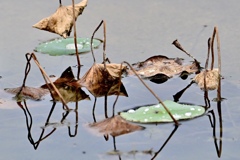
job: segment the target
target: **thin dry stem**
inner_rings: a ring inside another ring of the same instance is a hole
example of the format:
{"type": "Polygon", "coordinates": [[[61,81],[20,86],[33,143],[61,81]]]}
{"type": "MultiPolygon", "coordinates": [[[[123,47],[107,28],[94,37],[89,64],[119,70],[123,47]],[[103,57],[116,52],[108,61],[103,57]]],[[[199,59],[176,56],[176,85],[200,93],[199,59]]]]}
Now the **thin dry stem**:
{"type": "Polygon", "coordinates": [[[178,122],[173,116],[166,106],[156,94],[150,89],[147,85],[139,76],[134,69],[128,62],[124,61],[121,63],[126,63],[138,78],[142,83],[152,94],[158,101],[160,103],[161,103],[164,108],[167,112],[174,122],[177,127],[179,124],[178,122]]]}
{"type": "Polygon", "coordinates": [[[210,52],[211,40],[211,38],[209,38],[208,41],[208,50],[207,57],[205,65],[204,79],[204,90],[207,91],[206,77],[206,76],[208,65],[210,52]]]}
{"type": "MultiPolygon", "coordinates": [[[[61,101],[68,111],[69,109],[69,108],[66,103],[64,99],[56,87],[50,79],[44,70],[41,66],[36,57],[34,53],[32,53],[31,56],[32,56],[34,61],[40,70],[47,85],[48,82],[46,81],[49,81],[51,85],[54,89],[56,93],[57,93],[61,100],[61,101]]],[[[51,92],[51,89],[50,90],[51,92]]]]}
{"type": "Polygon", "coordinates": [[[205,70],[209,69],[208,68],[209,59],[210,53],[211,42],[211,38],[209,38],[208,41],[208,50],[207,57],[205,65],[205,70]]]}
{"type": "Polygon", "coordinates": [[[211,40],[211,49],[212,57],[211,70],[213,70],[214,66],[214,42],[216,31],[216,29],[214,28],[211,40]]]}
{"type": "Polygon", "coordinates": [[[106,71],[106,23],[103,19],[103,28],[104,36],[103,49],[103,58],[104,68],[106,71]]]}
{"type": "Polygon", "coordinates": [[[94,64],[96,61],[95,56],[94,55],[92,43],[93,43],[93,39],[95,34],[98,30],[104,21],[102,20],[95,30],[94,31],[91,38],[91,45],[90,43],[91,47],[91,51],[93,58],[94,64]]]}
{"type": "MultiPolygon", "coordinates": [[[[74,35],[74,43],[75,47],[76,55],[78,66],[78,67],[77,79],[80,79],[80,67],[81,65],[79,56],[78,52],[77,41],[77,37],[76,28],[76,24],[75,20],[76,20],[75,16],[73,16],[73,21],[74,35]]],[[[73,15],[75,15],[75,4],[74,0],[72,0],[73,15]]]]}
{"type": "Polygon", "coordinates": [[[122,68],[123,64],[122,66],[123,63],[121,63],[119,75],[118,89],[117,92],[118,90],[118,92],[115,100],[113,104],[113,112],[112,117],[114,117],[115,113],[115,108],[117,101],[119,97],[120,91],[121,82],[122,68]]]}
{"type": "Polygon", "coordinates": [[[216,30],[217,44],[218,58],[218,63],[219,77],[218,76],[219,80],[219,83],[217,92],[218,94],[217,93],[218,97],[217,95],[218,101],[221,101],[221,59],[220,44],[220,40],[219,36],[218,29],[217,27],[213,28],[216,30]]]}

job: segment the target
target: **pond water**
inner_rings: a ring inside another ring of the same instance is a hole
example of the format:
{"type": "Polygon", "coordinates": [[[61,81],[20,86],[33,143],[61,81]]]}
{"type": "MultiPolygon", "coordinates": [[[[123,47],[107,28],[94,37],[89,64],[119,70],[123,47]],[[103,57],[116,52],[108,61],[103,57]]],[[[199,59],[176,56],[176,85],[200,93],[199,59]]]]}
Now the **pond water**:
{"type": "MultiPolygon", "coordinates": [[[[204,65],[207,53],[207,40],[212,34],[214,25],[218,26],[221,43],[222,63],[222,96],[226,99],[219,104],[211,101],[211,107],[205,115],[192,120],[182,121],[180,126],[175,130],[173,123],[154,125],[142,125],[147,129],[113,138],[111,136],[107,142],[103,136],[97,136],[89,131],[87,124],[95,122],[92,113],[92,108],[94,104],[94,97],[85,89],[83,90],[90,95],[91,100],[80,101],[78,105],[78,112],[70,112],[63,124],[60,123],[66,111],[62,110],[62,105],[57,103],[52,113],[49,121],[52,125],[44,127],[53,104],[49,95],[44,97],[42,101],[26,101],[32,120],[32,126],[28,112],[24,112],[12,99],[13,95],[6,93],[3,88],[11,88],[21,86],[24,76],[24,72],[26,63],[25,54],[33,52],[34,48],[41,42],[59,37],[57,35],[30,27],[43,18],[52,14],[58,6],[58,1],[43,0],[34,2],[23,0],[21,1],[0,1],[1,30],[0,57],[0,137],[1,141],[0,148],[1,152],[0,159],[16,160],[51,159],[125,159],[152,159],[157,152],[155,159],[221,159],[228,160],[239,159],[240,135],[240,116],[239,100],[240,90],[239,61],[240,57],[238,40],[240,37],[239,4],[237,0],[228,0],[210,1],[206,0],[198,1],[185,0],[181,1],[174,0],[170,1],[158,0],[147,1],[131,0],[116,1],[106,0],[89,2],[87,7],[77,21],[77,36],[82,37],[90,37],[95,29],[102,19],[106,20],[107,28],[107,46],[106,53],[111,62],[120,63],[125,60],[131,63],[142,61],[154,55],[164,55],[170,57],[182,57],[187,62],[192,60],[171,44],[176,38],[187,51],[204,65]],[[44,136],[53,131],[53,133],[40,142],[35,150],[32,141],[37,142],[44,130],[44,136]],[[215,116],[215,127],[212,123],[215,116]],[[169,136],[169,141],[164,145],[169,136]],[[112,152],[116,148],[118,152],[112,152]]],[[[136,77],[125,77],[122,81],[128,93],[128,97],[120,97],[116,106],[116,112],[144,104],[158,103],[157,101],[136,77]]],[[[76,56],[51,56],[44,54],[36,53],[37,58],[48,74],[59,76],[68,66],[77,66],[76,56]]],[[[162,84],[157,84],[145,81],[162,100],[173,100],[173,95],[187,86],[191,80],[192,76],[185,80],[178,78],[171,79],[162,84]]],[[[204,106],[204,93],[194,84],[181,96],[180,101],[204,106]]],[[[27,86],[38,87],[44,83],[41,73],[33,62],[27,81],[27,86]]],[[[82,66],[81,76],[90,68],[93,63],[91,54],[85,53],[80,55],[82,66]]],[[[96,121],[104,120],[104,97],[97,99],[95,114],[96,121]]],[[[116,97],[111,95],[108,99],[108,115],[112,114],[112,105],[116,97]]],[[[102,62],[102,46],[95,50],[95,55],[98,62],[102,62]]],[[[216,91],[210,91],[209,100],[216,98],[216,91]]],[[[96,37],[103,38],[101,29],[97,32],[96,37]]],[[[63,5],[69,5],[72,1],[63,1],[63,5]]],[[[69,108],[75,108],[75,103],[69,103],[69,108]]],[[[75,74],[76,68],[72,67],[75,74]]]]}

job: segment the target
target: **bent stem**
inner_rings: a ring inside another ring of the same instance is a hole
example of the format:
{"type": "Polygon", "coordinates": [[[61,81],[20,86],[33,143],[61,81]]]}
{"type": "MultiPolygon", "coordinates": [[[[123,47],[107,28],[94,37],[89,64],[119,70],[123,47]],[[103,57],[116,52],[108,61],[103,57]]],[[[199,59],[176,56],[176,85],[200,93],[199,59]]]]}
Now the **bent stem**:
{"type": "Polygon", "coordinates": [[[95,56],[94,55],[92,43],[93,43],[93,39],[95,34],[101,26],[104,21],[103,22],[103,19],[94,31],[91,38],[91,42],[90,47],[91,45],[91,51],[93,58],[94,64],[96,61],[95,56]]]}
{"type": "Polygon", "coordinates": [[[25,86],[27,77],[31,69],[31,63],[30,62],[32,57],[30,55],[30,58],[28,54],[25,55],[27,62],[25,69],[25,74],[22,85],[19,91],[16,95],[16,97],[19,97],[20,93],[21,95],[22,90],[25,86]]]}
{"type": "MultiPolygon", "coordinates": [[[[42,74],[46,84],[48,84],[48,80],[49,81],[54,90],[60,98],[61,100],[61,101],[68,111],[69,109],[69,108],[66,103],[64,99],[56,87],[50,79],[44,70],[41,66],[36,57],[34,53],[31,54],[31,55],[34,61],[40,70],[42,74]]],[[[52,92],[49,86],[48,87],[50,92],[52,92]]]]}
{"type": "Polygon", "coordinates": [[[128,62],[125,61],[121,62],[127,64],[134,73],[142,83],[152,94],[158,101],[160,103],[161,103],[164,108],[167,112],[174,122],[177,127],[179,124],[178,122],[173,116],[166,106],[156,94],[150,89],[147,85],[139,76],[134,69],[128,62]]]}
{"type": "Polygon", "coordinates": [[[215,35],[217,40],[217,44],[218,60],[218,82],[217,97],[217,101],[221,101],[222,100],[221,93],[221,59],[220,44],[220,40],[218,30],[218,29],[215,25],[212,37],[211,44],[212,59],[211,70],[213,69],[214,65],[214,41],[215,35]]]}
{"type": "Polygon", "coordinates": [[[115,115],[115,108],[117,101],[119,97],[121,84],[121,80],[122,70],[122,64],[124,63],[121,63],[119,75],[119,79],[118,86],[117,95],[115,100],[113,104],[113,108],[112,117],[116,116],[115,115]]]}

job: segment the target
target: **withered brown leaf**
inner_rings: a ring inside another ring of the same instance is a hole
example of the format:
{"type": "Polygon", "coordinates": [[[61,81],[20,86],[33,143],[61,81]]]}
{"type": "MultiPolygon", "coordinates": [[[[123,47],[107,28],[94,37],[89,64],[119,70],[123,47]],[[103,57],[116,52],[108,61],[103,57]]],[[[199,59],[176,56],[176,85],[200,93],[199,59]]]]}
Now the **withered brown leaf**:
{"type": "MultiPolygon", "coordinates": [[[[58,34],[63,37],[65,38],[69,36],[70,35],[73,24],[73,13],[72,6],[63,6],[61,5],[56,11],[55,13],[48,17],[41,20],[37,23],[32,26],[35,28],[37,28],[41,30],[45,30],[50,32],[58,34]]],[[[75,21],[76,21],[78,16],[82,13],[84,9],[87,5],[88,0],[84,0],[77,4],[75,4],[75,21]]]]}
{"type": "Polygon", "coordinates": [[[110,64],[106,64],[106,71],[103,64],[94,63],[94,64],[85,74],[79,81],[80,85],[87,88],[95,97],[100,97],[106,95],[111,95],[118,94],[118,90],[120,93],[120,95],[127,96],[127,92],[126,92],[125,88],[122,83],[121,83],[119,87],[119,79],[120,80],[119,76],[121,71],[126,69],[126,66],[122,66],[123,68],[122,67],[121,69],[121,64],[116,64],[112,63],[110,64]],[[121,89],[119,91],[118,87],[119,88],[121,89]]]}
{"type": "Polygon", "coordinates": [[[218,69],[214,69],[212,70],[205,70],[196,75],[193,79],[194,82],[198,84],[199,87],[203,90],[214,90],[218,88],[219,80],[219,75],[220,77],[219,71],[218,69]],[[206,81],[206,89],[204,86],[204,74],[207,74],[205,75],[206,81]]]}
{"type": "MultiPolygon", "coordinates": [[[[86,99],[90,99],[88,95],[81,89],[81,86],[74,77],[71,67],[68,67],[62,74],[55,82],[53,82],[56,87],[64,99],[66,103],[71,102],[75,102],[86,99]]],[[[56,101],[61,101],[60,97],[58,95],[55,91],[50,84],[45,84],[40,87],[47,89],[48,87],[49,86],[52,92],[53,99],[56,101]]]]}
{"type": "MultiPolygon", "coordinates": [[[[151,77],[155,77],[160,75],[163,76],[163,80],[162,82],[166,81],[167,79],[172,77],[175,75],[181,75],[183,72],[191,74],[199,71],[199,65],[194,62],[191,64],[183,65],[183,59],[177,58],[169,58],[165,56],[161,55],[157,55],[149,58],[142,62],[140,62],[133,64],[133,68],[135,69],[137,74],[141,76],[143,78],[147,78],[151,79],[151,77]]],[[[129,75],[133,75],[134,74],[131,70],[127,70],[129,75]]]]}

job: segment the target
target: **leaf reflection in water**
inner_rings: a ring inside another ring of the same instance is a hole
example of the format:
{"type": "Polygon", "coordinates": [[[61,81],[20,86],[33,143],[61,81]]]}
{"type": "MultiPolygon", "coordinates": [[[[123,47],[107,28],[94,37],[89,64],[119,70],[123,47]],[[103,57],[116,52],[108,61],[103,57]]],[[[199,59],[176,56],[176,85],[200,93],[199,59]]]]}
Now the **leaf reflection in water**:
{"type": "Polygon", "coordinates": [[[115,116],[110,118],[107,118],[99,122],[94,123],[89,125],[90,128],[93,129],[97,130],[99,134],[106,136],[110,135],[115,137],[118,136],[141,130],[143,130],[146,128],[135,124],[133,124],[125,120],[118,115],[115,116]]]}

